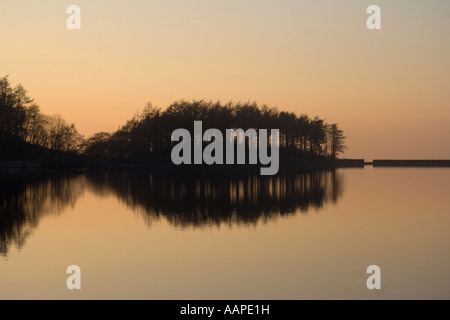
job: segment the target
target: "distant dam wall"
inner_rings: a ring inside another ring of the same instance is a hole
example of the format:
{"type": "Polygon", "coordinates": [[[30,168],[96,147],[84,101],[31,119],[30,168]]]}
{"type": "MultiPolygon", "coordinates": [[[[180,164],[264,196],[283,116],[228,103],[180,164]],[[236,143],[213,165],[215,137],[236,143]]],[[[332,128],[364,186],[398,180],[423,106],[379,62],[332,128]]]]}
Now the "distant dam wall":
{"type": "Polygon", "coordinates": [[[364,159],[336,159],[330,161],[330,165],[336,167],[364,167],[365,161],[364,159]]]}
{"type": "Polygon", "coordinates": [[[373,166],[376,167],[450,167],[450,160],[373,160],[373,166]]]}

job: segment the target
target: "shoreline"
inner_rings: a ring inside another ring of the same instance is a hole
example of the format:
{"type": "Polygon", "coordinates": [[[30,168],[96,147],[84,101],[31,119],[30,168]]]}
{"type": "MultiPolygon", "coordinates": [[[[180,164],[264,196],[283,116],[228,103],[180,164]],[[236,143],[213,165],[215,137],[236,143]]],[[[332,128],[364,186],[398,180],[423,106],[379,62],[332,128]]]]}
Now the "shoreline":
{"type": "MultiPolygon", "coordinates": [[[[260,164],[252,165],[248,164],[218,165],[219,164],[210,165],[203,164],[197,165],[176,165],[169,161],[161,159],[137,160],[118,160],[89,158],[81,156],[74,156],[74,157],[47,159],[25,160],[0,160],[0,171],[9,170],[82,170],[109,169],[131,169],[135,168],[140,169],[177,171],[186,171],[190,172],[205,171],[217,172],[221,171],[228,172],[247,172],[252,173],[262,167],[260,164]]],[[[279,172],[299,172],[307,170],[323,170],[337,168],[364,168],[365,166],[382,167],[450,167],[450,160],[420,159],[410,160],[406,159],[396,159],[365,161],[364,159],[320,159],[316,160],[289,158],[281,158],[279,172]]]]}
{"type": "MultiPolygon", "coordinates": [[[[194,165],[176,165],[169,161],[160,159],[144,160],[106,160],[100,159],[79,157],[75,157],[50,159],[22,160],[8,160],[0,161],[0,170],[10,169],[21,170],[31,169],[34,170],[58,170],[85,169],[89,170],[94,169],[123,169],[132,168],[153,169],[175,171],[218,171],[233,172],[237,171],[241,172],[258,170],[263,166],[259,164],[252,165],[248,164],[221,164],[223,165],[216,164],[210,165],[204,164],[194,165]]],[[[355,167],[364,168],[364,159],[328,159],[312,160],[289,158],[280,158],[280,172],[284,172],[301,171],[315,169],[328,169],[344,167],[355,167]]]]}

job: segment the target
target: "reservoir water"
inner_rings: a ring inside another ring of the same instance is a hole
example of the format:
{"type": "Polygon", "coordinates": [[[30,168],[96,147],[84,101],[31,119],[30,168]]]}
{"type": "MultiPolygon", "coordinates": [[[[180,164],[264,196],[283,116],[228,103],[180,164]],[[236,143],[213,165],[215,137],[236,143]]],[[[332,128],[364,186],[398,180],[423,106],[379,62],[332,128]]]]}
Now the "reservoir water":
{"type": "Polygon", "coordinates": [[[450,299],[450,168],[380,168],[364,167],[273,176],[244,175],[197,176],[171,175],[143,170],[110,170],[74,173],[6,171],[0,173],[0,299],[450,299]],[[66,268],[77,264],[81,269],[81,290],[68,290],[66,268]],[[366,268],[377,264],[381,270],[381,290],[368,290],[366,268]]]}

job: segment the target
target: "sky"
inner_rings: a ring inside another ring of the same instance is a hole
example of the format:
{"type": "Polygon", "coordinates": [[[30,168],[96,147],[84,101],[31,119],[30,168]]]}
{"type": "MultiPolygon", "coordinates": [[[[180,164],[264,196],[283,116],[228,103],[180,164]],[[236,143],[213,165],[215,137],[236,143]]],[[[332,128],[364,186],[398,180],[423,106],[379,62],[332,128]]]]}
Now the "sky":
{"type": "Polygon", "coordinates": [[[21,83],[46,115],[60,114],[86,137],[98,131],[112,132],[142,109],[149,102],[164,109],[176,100],[202,99],[215,101],[254,102],[325,119],[329,123],[338,123],[347,137],[348,150],[343,156],[349,158],[379,159],[388,158],[423,158],[450,159],[450,0],[369,0],[305,0],[163,0],[88,0],[55,1],[51,0],[1,0],[0,5],[0,76],[8,75],[12,85],[21,83]],[[366,8],[373,3],[381,7],[381,30],[368,30],[366,8]],[[75,4],[81,8],[81,30],[69,30],[66,25],[68,6],[75,4]]]}

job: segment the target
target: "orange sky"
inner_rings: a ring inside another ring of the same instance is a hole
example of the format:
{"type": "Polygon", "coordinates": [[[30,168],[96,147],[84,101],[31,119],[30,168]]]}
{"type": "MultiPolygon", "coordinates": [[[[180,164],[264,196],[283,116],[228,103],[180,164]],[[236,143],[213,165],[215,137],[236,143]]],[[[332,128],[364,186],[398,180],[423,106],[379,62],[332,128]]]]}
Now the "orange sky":
{"type": "Polygon", "coordinates": [[[372,158],[450,158],[450,36],[450,4],[447,0],[343,1],[206,0],[130,1],[118,0],[50,1],[1,0],[0,5],[0,77],[9,73],[12,84],[22,83],[46,114],[61,114],[67,121],[75,123],[79,131],[86,136],[98,131],[113,131],[130,118],[149,101],[162,108],[179,98],[230,101],[252,101],[327,119],[331,123],[337,122],[348,137],[346,157],[372,158]],[[370,31],[366,27],[366,7],[374,3],[381,7],[382,29],[370,31]],[[80,5],[82,30],[66,29],[66,8],[72,4],[80,5]]]}

